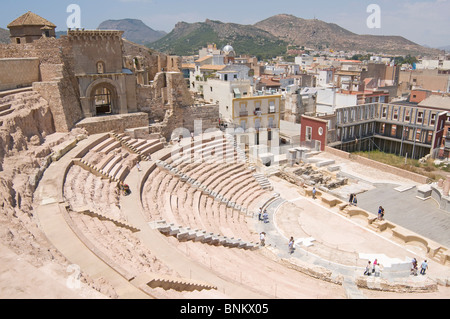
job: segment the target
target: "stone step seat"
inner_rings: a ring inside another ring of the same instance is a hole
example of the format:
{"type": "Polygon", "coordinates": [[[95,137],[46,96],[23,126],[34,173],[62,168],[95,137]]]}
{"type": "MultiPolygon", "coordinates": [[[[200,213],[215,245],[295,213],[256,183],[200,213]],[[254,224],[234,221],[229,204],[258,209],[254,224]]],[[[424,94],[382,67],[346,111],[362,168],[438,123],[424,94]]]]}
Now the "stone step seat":
{"type": "Polygon", "coordinates": [[[14,109],[8,109],[0,112],[0,117],[2,117],[12,114],[14,111],[14,109]]]}
{"type": "Polygon", "coordinates": [[[132,137],[126,134],[119,134],[116,136],[121,142],[125,143],[130,141],[131,139],[132,141],[132,137]]]}
{"type": "Polygon", "coordinates": [[[12,105],[11,103],[6,103],[8,104],[4,104],[0,105],[0,112],[1,112],[11,109],[12,105]]]}
{"type": "Polygon", "coordinates": [[[176,151],[175,154],[181,154],[180,150],[181,150],[183,154],[193,154],[197,151],[202,149],[206,147],[222,143],[224,142],[223,138],[219,138],[217,139],[211,140],[199,142],[200,141],[194,141],[187,145],[176,146],[175,145],[173,150],[176,151]]]}
{"type": "Polygon", "coordinates": [[[121,148],[122,146],[122,144],[118,141],[114,141],[114,142],[107,146],[101,151],[100,152],[104,154],[108,154],[116,150],[121,148]]]}
{"type": "Polygon", "coordinates": [[[242,172],[236,171],[235,176],[231,175],[229,178],[227,177],[214,188],[209,187],[216,193],[222,196],[216,199],[220,201],[222,198],[231,199],[232,195],[238,192],[253,181],[248,178],[246,172],[242,172]]]}
{"type": "Polygon", "coordinates": [[[234,175],[242,171],[243,165],[241,164],[235,164],[223,169],[218,171],[202,184],[204,186],[217,193],[220,193],[223,183],[229,182],[231,178],[232,180],[234,175]]]}
{"type": "Polygon", "coordinates": [[[100,170],[94,165],[87,161],[83,159],[74,159],[73,161],[74,165],[76,165],[80,166],[84,169],[90,172],[107,179],[111,180],[111,177],[107,174],[100,170]]]}
{"type": "Polygon", "coordinates": [[[116,155],[106,164],[102,170],[105,174],[110,174],[115,166],[119,163],[120,163],[129,156],[129,153],[124,153],[124,157],[121,153],[121,155],[116,155]]]}
{"type": "Polygon", "coordinates": [[[98,144],[91,149],[90,151],[96,152],[100,152],[115,142],[115,139],[110,137],[108,137],[103,141],[98,144]]]}
{"type": "Polygon", "coordinates": [[[227,140],[221,139],[218,139],[211,141],[197,145],[198,142],[194,142],[194,145],[190,144],[189,147],[185,146],[184,146],[180,148],[174,147],[174,153],[173,160],[175,160],[179,157],[181,157],[185,155],[191,155],[191,156],[197,152],[202,150],[208,147],[214,147],[218,145],[222,144],[222,147],[226,141],[227,140]],[[182,149],[182,152],[178,151],[182,149]]]}
{"type": "MultiPolygon", "coordinates": [[[[81,233],[81,238],[87,239],[87,242],[83,240],[87,247],[114,269],[123,275],[128,281],[132,280],[141,271],[143,266],[148,271],[156,275],[164,275],[164,269],[168,270],[170,269],[159,261],[146,246],[141,243],[137,237],[135,237],[134,232],[126,227],[117,226],[114,222],[107,219],[102,220],[98,218],[82,214],[71,214],[71,216],[89,216],[91,222],[88,224],[84,223],[85,228],[81,233]]],[[[86,220],[82,217],[81,221],[86,220]]]]}
{"type": "Polygon", "coordinates": [[[150,222],[149,225],[152,229],[156,229],[166,236],[171,236],[175,237],[180,241],[194,241],[216,246],[220,245],[231,248],[236,248],[248,250],[254,250],[259,248],[258,244],[250,242],[244,242],[239,238],[230,238],[203,230],[199,229],[192,229],[188,227],[178,226],[174,224],[169,224],[164,220],[158,220],[160,221],[150,222]]]}
{"type": "Polygon", "coordinates": [[[210,199],[207,203],[206,210],[213,220],[219,230],[220,233],[225,234],[229,237],[235,237],[239,234],[241,238],[246,237],[249,235],[249,230],[242,226],[242,222],[241,215],[237,213],[233,214],[229,214],[226,205],[217,201],[210,199]]]}
{"type": "Polygon", "coordinates": [[[158,199],[158,191],[162,180],[166,177],[167,173],[159,168],[155,168],[155,169],[150,175],[146,183],[142,196],[142,203],[146,213],[149,220],[152,220],[156,218],[161,218],[161,210],[157,202],[154,201],[158,199]]]}
{"type": "Polygon", "coordinates": [[[223,154],[233,153],[234,155],[235,150],[233,146],[226,142],[222,142],[224,143],[218,143],[214,145],[208,146],[199,150],[195,151],[194,154],[205,156],[210,155],[214,153],[223,154]]]}
{"type": "Polygon", "coordinates": [[[126,280],[132,280],[135,276],[120,263],[116,262],[112,256],[115,253],[111,253],[111,248],[116,246],[111,244],[108,248],[102,241],[104,233],[109,232],[103,227],[99,228],[96,223],[95,228],[85,223],[85,219],[81,217],[85,214],[75,214],[71,213],[69,219],[68,224],[77,236],[89,250],[102,260],[113,269],[123,276],[126,280]],[[89,236],[89,233],[95,234],[93,236],[89,236]],[[91,237],[95,237],[95,240],[89,238],[91,237]],[[103,230],[101,233],[99,229],[103,230]]]}
{"type": "Polygon", "coordinates": [[[126,143],[127,146],[131,148],[137,149],[141,146],[146,144],[147,142],[146,140],[142,139],[132,139],[126,143]]]}
{"type": "Polygon", "coordinates": [[[177,166],[183,163],[204,162],[214,161],[214,160],[218,159],[218,158],[209,154],[204,155],[200,154],[185,154],[181,155],[172,155],[171,160],[166,162],[172,164],[173,166],[177,166]]]}
{"type": "Polygon", "coordinates": [[[140,146],[136,147],[137,151],[141,153],[142,153],[145,151],[147,151],[153,147],[159,144],[160,145],[163,147],[163,144],[158,140],[147,140],[145,143],[140,146]]]}

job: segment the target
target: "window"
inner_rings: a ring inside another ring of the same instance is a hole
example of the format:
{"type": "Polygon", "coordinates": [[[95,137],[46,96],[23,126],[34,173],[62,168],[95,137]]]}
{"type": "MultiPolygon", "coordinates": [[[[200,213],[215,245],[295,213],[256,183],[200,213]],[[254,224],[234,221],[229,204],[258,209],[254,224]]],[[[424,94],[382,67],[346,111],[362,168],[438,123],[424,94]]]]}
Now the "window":
{"type": "Polygon", "coordinates": [[[268,119],[268,128],[274,128],[274,118],[270,117],[268,119]]]}
{"type": "Polygon", "coordinates": [[[429,131],[427,137],[427,143],[430,144],[432,143],[433,133],[432,131],[429,131]]]}
{"type": "Polygon", "coordinates": [[[312,127],[306,127],[306,141],[311,141],[312,139],[312,127]]]}
{"type": "Polygon", "coordinates": [[[270,101],[269,104],[269,113],[274,113],[276,112],[275,107],[275,103],[274,101],[270,101]]]}
{"type": "Polygon", "coordinates": [[[382,118],[386,118],[387,116],[387,109],[388,108],[384,107],[382,109],[382,118]]]}
{"type": "Polygon", "coordinates": [[[409,122],[410,120],[410,112],[412,112],[408,109],[406,110],[405,111],[405,121],[409,122]]]}
{"type": "Polygon", "coordinates": [[[393,119],[396,120],[398,119],[398,109],[396,109],[394,110],[393,119]]]}
{"type": "Polygon", "coordinates": [[[430,125],[435,125],[436,119],[436,114],[435,113],[431,115],[430,125]]]}
{"type": "Polygon", "coordinates": [[[418,112],[417,121],[417,123],[423,123],[423,112],[418,112]]]}
{"type": "Polygon", "coordinates": [[[16,44],[20,44],[21,43],[21,39],[20,38],[16,38],[16,44]]]}
{"type": "Polygon", "coordinates": [[[322,136],[324,131],[323,132],[323,128],[321,127],[319,127],[318,132],[319,135],[322,136]]]}
{"type": "Polygon", "coordinates": [[[421,129],[417,129],[416,134],[416,138],[414,139],[418,142],[422,141],[421,140],[421,129]]]}
{"type": "Polygon", "coordinates": [[[397,130],[397,125],[392,125],[391,130],[391,136],[396,136],[397,130]]]}

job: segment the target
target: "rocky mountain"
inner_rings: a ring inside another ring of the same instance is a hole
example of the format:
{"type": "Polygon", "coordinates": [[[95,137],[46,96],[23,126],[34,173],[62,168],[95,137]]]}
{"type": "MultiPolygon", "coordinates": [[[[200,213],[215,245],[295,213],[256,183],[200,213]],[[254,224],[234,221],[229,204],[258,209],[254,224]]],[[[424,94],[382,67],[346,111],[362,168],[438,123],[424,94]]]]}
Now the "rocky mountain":
{"type": "Polygon", "coordinates": [[[286,14],[276,15],[252,25],[243,25],[210,20],[194,23],[179,22],[171,32],[159,40],[149,45],[153,49],[164,52],[179,55],[188,55],[197,54],[199,49],[210,43],[215,43],[220,47],[227,44],[231,44],[239,54],[249,54],[264,57],[272,57],[285,54],[287,46],[304,47],[318,49],[328,49],[350,51],[363,51],[377,53],[383,53],[395,55],[436,55],[438,50],[421,46],[400,36],[390,36],[358,35],[335,24],[315,19],[304,19],[286,14]]]}
{"type": "Polygon", "coordinates": [[[286,53],[287,42],[277,37],[266,31],[251,25],[243,25],[232,23],[224,23],[219,21],[207,20],[204,22],[191,23],[181,22],[177,23],[174,29],[167,35],[161,39],[149,45],[149,47],[162,52],[178,55],[189,55],[198,54],[198,50],[210,43],[215,43],[220,48],[230,43],[239,54],[248,54],[263,57],[270,57],[286,53]]]}
{"type": "Polygon", "coordinates": [[[120,20],[108,20],[103,22],[99,25],[98,29],[105,30],[119,30],[124,31],[124,38],[135,43],[140,44],[145,44],[153,42],[158,40],[168,34],[164,31],[156,31],[151,28],[145,24],[141,20],[135,19],[122,19],[120,20]]]}
{"type": "Polygon", "coordinates": [[[394,54],[404,55],[409,54],[413,55],[436,54],[436,50],[421,46],[400,36],[387,36],[365,35],[356,34],[345,29],[335,24],[315,19],[304,19],[286,14],[279,14],[271,17],[255,24],[255,26],[270,33],[275,36],[288,42],[292,45],[310,47],[317,49],[324,49],[328,48],[336,50],[342,50],[346,51],[353,50],[359,50],[368,52],[394,54]]]}
{"type": "Polygon", "coordinates": [[[0,43],[10,43],[10,41],[9,34],[10,36],[9,30],[0,28],[0,43]]]}

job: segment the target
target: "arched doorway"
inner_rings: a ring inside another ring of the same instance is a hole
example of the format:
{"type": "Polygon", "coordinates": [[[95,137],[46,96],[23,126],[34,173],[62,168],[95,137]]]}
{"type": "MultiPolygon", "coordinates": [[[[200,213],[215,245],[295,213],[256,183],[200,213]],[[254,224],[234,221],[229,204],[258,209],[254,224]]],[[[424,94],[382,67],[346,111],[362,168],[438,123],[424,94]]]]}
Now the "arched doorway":
{"type": "Polygon", "coordinates": [[[96,113],[97,116],[102,115],[108,115],[112,114],[112,94],[110,90],[108,88],[104,87],[100,87],[95,90],[94,95],[94,101],[95,105],[96,113]]]}
{"type": "Polygon", "coordinates": [[[102,79],[101,81],[94,82],[89,88],[87,93],[89,98],[90,104],[90,111],[93,116],[99,116],[106,115],[119,114],[120,108],[120,102],[118,98],[118,93],[116,87],[112,81],[106,79],[102,79]]]}

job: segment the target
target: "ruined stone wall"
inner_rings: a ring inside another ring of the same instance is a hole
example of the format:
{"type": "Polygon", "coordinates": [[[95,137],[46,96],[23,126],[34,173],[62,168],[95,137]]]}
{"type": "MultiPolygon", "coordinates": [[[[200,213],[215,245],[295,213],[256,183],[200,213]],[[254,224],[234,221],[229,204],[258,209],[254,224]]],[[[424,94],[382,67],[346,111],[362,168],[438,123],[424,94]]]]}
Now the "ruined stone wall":
{"type": "Polygon", "coordinates": [[[40,77],[39,66],[39,59],[35,58],[9,58],[7,59],[0,59],[0,91],[7,90],[30,86],[34,82],[39,81],[40,77]]]}
{"type": "Polygon", "coordinates": [[[34,82],[33,89],[37,92],[50,103],[50,107],[54,117],[55,127],[58,132],[66,132],[73,128],[74,124],[82,118],[77,82],[73,72],[73,58],[71,54],[70,46],[67,39],[43,38],[28,44],[14,44],[0,45],[0,58],[36,58],[40,61],[39,66],[40,82],[34,82]]]}
{"type": "Polygon", "coordinates": [[[95,117],[87,118],[83,120],[76,124],[76,128],[84,129],[89,135],[114,131],[118,133],[124,133],[127,129],[143,127],[148,127],[149,120],[148,119],[148,115],[145,113],[132,113],[130,114],[114,115],[106,117],[95,117]]]}

